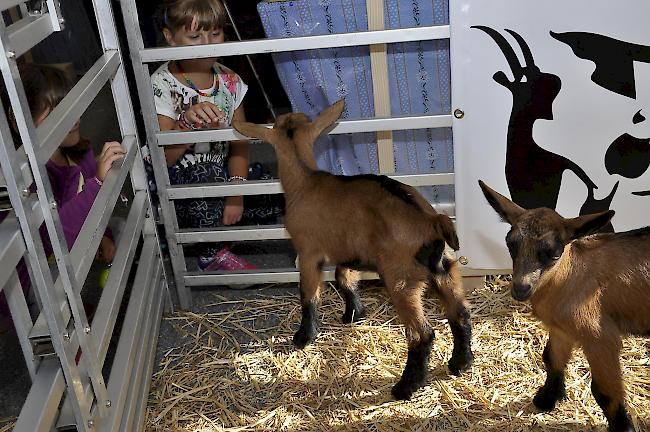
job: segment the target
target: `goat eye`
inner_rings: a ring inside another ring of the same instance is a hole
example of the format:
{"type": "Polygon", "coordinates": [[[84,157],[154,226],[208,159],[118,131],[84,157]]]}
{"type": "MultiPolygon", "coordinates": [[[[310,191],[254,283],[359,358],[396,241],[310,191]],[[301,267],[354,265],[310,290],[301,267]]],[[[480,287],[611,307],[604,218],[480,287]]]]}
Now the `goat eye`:
{"type": "Polygon", "coordinates": [[[544,261],[556,261],[560,259],[563,252],[563,248],[558,247],[554,248],[542,249],[541,256],[540,258],[544,261]]]}

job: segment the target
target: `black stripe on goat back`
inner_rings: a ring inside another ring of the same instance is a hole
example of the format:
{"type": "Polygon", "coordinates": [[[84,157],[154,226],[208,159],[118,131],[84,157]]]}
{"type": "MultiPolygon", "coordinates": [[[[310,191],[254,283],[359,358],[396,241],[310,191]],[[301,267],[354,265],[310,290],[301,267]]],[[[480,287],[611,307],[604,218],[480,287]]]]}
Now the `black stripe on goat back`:
{"type": "Polygon", "coordinates": [[[390,193],[408,204],[419,208],[414,199],[412,194],[410,194],[403,188],[405,185],[391,178],[384,175],[365,174],[364,174],[350,176],[338,175],[336,177],[346,182],[351,182],[361,180],[373,181],[378,183],[383,188],[390,193]]]}
{"type": "Polygon", "coordinates": [[[608,233],[599,233],[591,235],[596,239],[601,238],[620,239],[642,237],[646,236],[650,237],[650,225],[645,227],[622,232],[608,233]]]}
{"type": "Polygon", "coordinates": [[[650,226],[646,226],[646,227],[636,229],[628,231],[617,233],[612,234],[617,237],[633,237],[646,236],[650,236],[650,226]]]}

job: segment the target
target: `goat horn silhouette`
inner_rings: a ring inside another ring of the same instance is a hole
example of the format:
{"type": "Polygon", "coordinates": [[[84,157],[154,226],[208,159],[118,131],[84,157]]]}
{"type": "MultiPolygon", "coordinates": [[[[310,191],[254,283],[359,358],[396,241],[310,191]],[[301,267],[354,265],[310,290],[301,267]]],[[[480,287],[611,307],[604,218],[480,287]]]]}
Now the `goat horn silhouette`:
{"type": "Polygon", "coordinates": [[[535,66],[535,62],[531,51],[528,45],[521,35],[520,35],[514,31],[509,29],[504,29],[514,37],[521,48],[525,61],[526,67],[530,67],[535,66]]]}
{"type": "Polygon", "coordinates": [[[506,39],[498,32],[489,27],[477,25],[470,28],[475,28],[483,31],[493,39],[499,47],[504,55],[511,69],[516,81],[520,80],[523,76],[522,66],[520,64],[516,54],[506,39]]]}

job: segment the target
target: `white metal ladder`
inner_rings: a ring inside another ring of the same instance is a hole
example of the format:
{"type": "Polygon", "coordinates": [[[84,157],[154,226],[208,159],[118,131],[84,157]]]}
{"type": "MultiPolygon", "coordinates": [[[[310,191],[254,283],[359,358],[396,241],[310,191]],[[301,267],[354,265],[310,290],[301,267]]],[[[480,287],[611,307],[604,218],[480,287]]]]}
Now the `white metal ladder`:
{"type": "Polygon", "coordinates": [[[0,266],[5,277],[0,278],[0,288],[5,287],[12,315],[33,383],[14,430],[29,432],[75,427],[81,431],[112,430],[132,431],[141,428],[166,289],[159,248],[137,133],[110,0],[93,0],[103,54],[40,126],[34,126],[17,65],[17,59],[50,34],[61,30],[63,23],[57,0],[47,0],[47,10],[30,14],[22,0],[1,0],[1,10],[19,6],[23,18],[7,27],[0,21],[0,67],[22,142],[21,148],[16,148],[5,109],[0,109],[0,165],[15,217],[8,217],[0,226],[0,266]],[[45,165],[68,132],[107,83],[111,86],[126,155],[122,162],[114,165],[104,181],[73,247],[68,250],[45,165]],[[118,241],[116,255],[91,326],[85,313],[80,292],[127,176],[131,179],[134,195],[124,229],[118,241]],[[139,240],[142,244],[133,290],[130,297],[110,375],[105,381],[102,371],[139,240]],[[25,256],[32,284],[40,299],[41,313],[36,322],[32,322],[15,270],[18,260],[25,256]],[[56,260],[58,277],[52,277],[38,228],[45,222],[56,260]],[[82,353],[78,363],[74,360],[80,348],[82,353]],[[32,183],[36,188],[36,193],[30,193],[32,183]]]}

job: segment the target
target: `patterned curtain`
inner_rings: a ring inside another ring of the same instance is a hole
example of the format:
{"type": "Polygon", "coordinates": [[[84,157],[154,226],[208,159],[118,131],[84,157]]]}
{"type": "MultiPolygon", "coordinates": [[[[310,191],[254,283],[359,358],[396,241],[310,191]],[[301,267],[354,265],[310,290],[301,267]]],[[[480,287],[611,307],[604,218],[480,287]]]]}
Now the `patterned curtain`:
{"type": "MultiPolygon", "coordinates": [[[[325,107],[341,98],[346,99],[346,109],[342,117],[350,120],[374,117],[374,108],[369,50],[368,46],[361,46],[278,53],[273,55],[277,71],[294,111],[304,112],[313,117],[325,107]]],[[[391,105],[391,115],[396,116],[432,114],[450,114],[451,108],[449,40],[389,44],[387,48],[391,105]]],[[[267,38],[277,38],[367,31],[367,14],[365,0],[298,0],[262,2],[257,5],[267,38]]],[[[396,172],[402,174],[453,172],[453,151],[451,128],[396,131],[393,132],[396,172]]],[[[338,174],[378,173],[378,164],[375,133],[322,136],[314,147],[319,168],[338,174]]],[[[448,0],[385,0],[385,21],[387,29],[406,28],[449,23],[448,0]]],[[[450,203],[454,201],[453,186],[422,188],[428,199],[438,203],[450,203]]]]}

